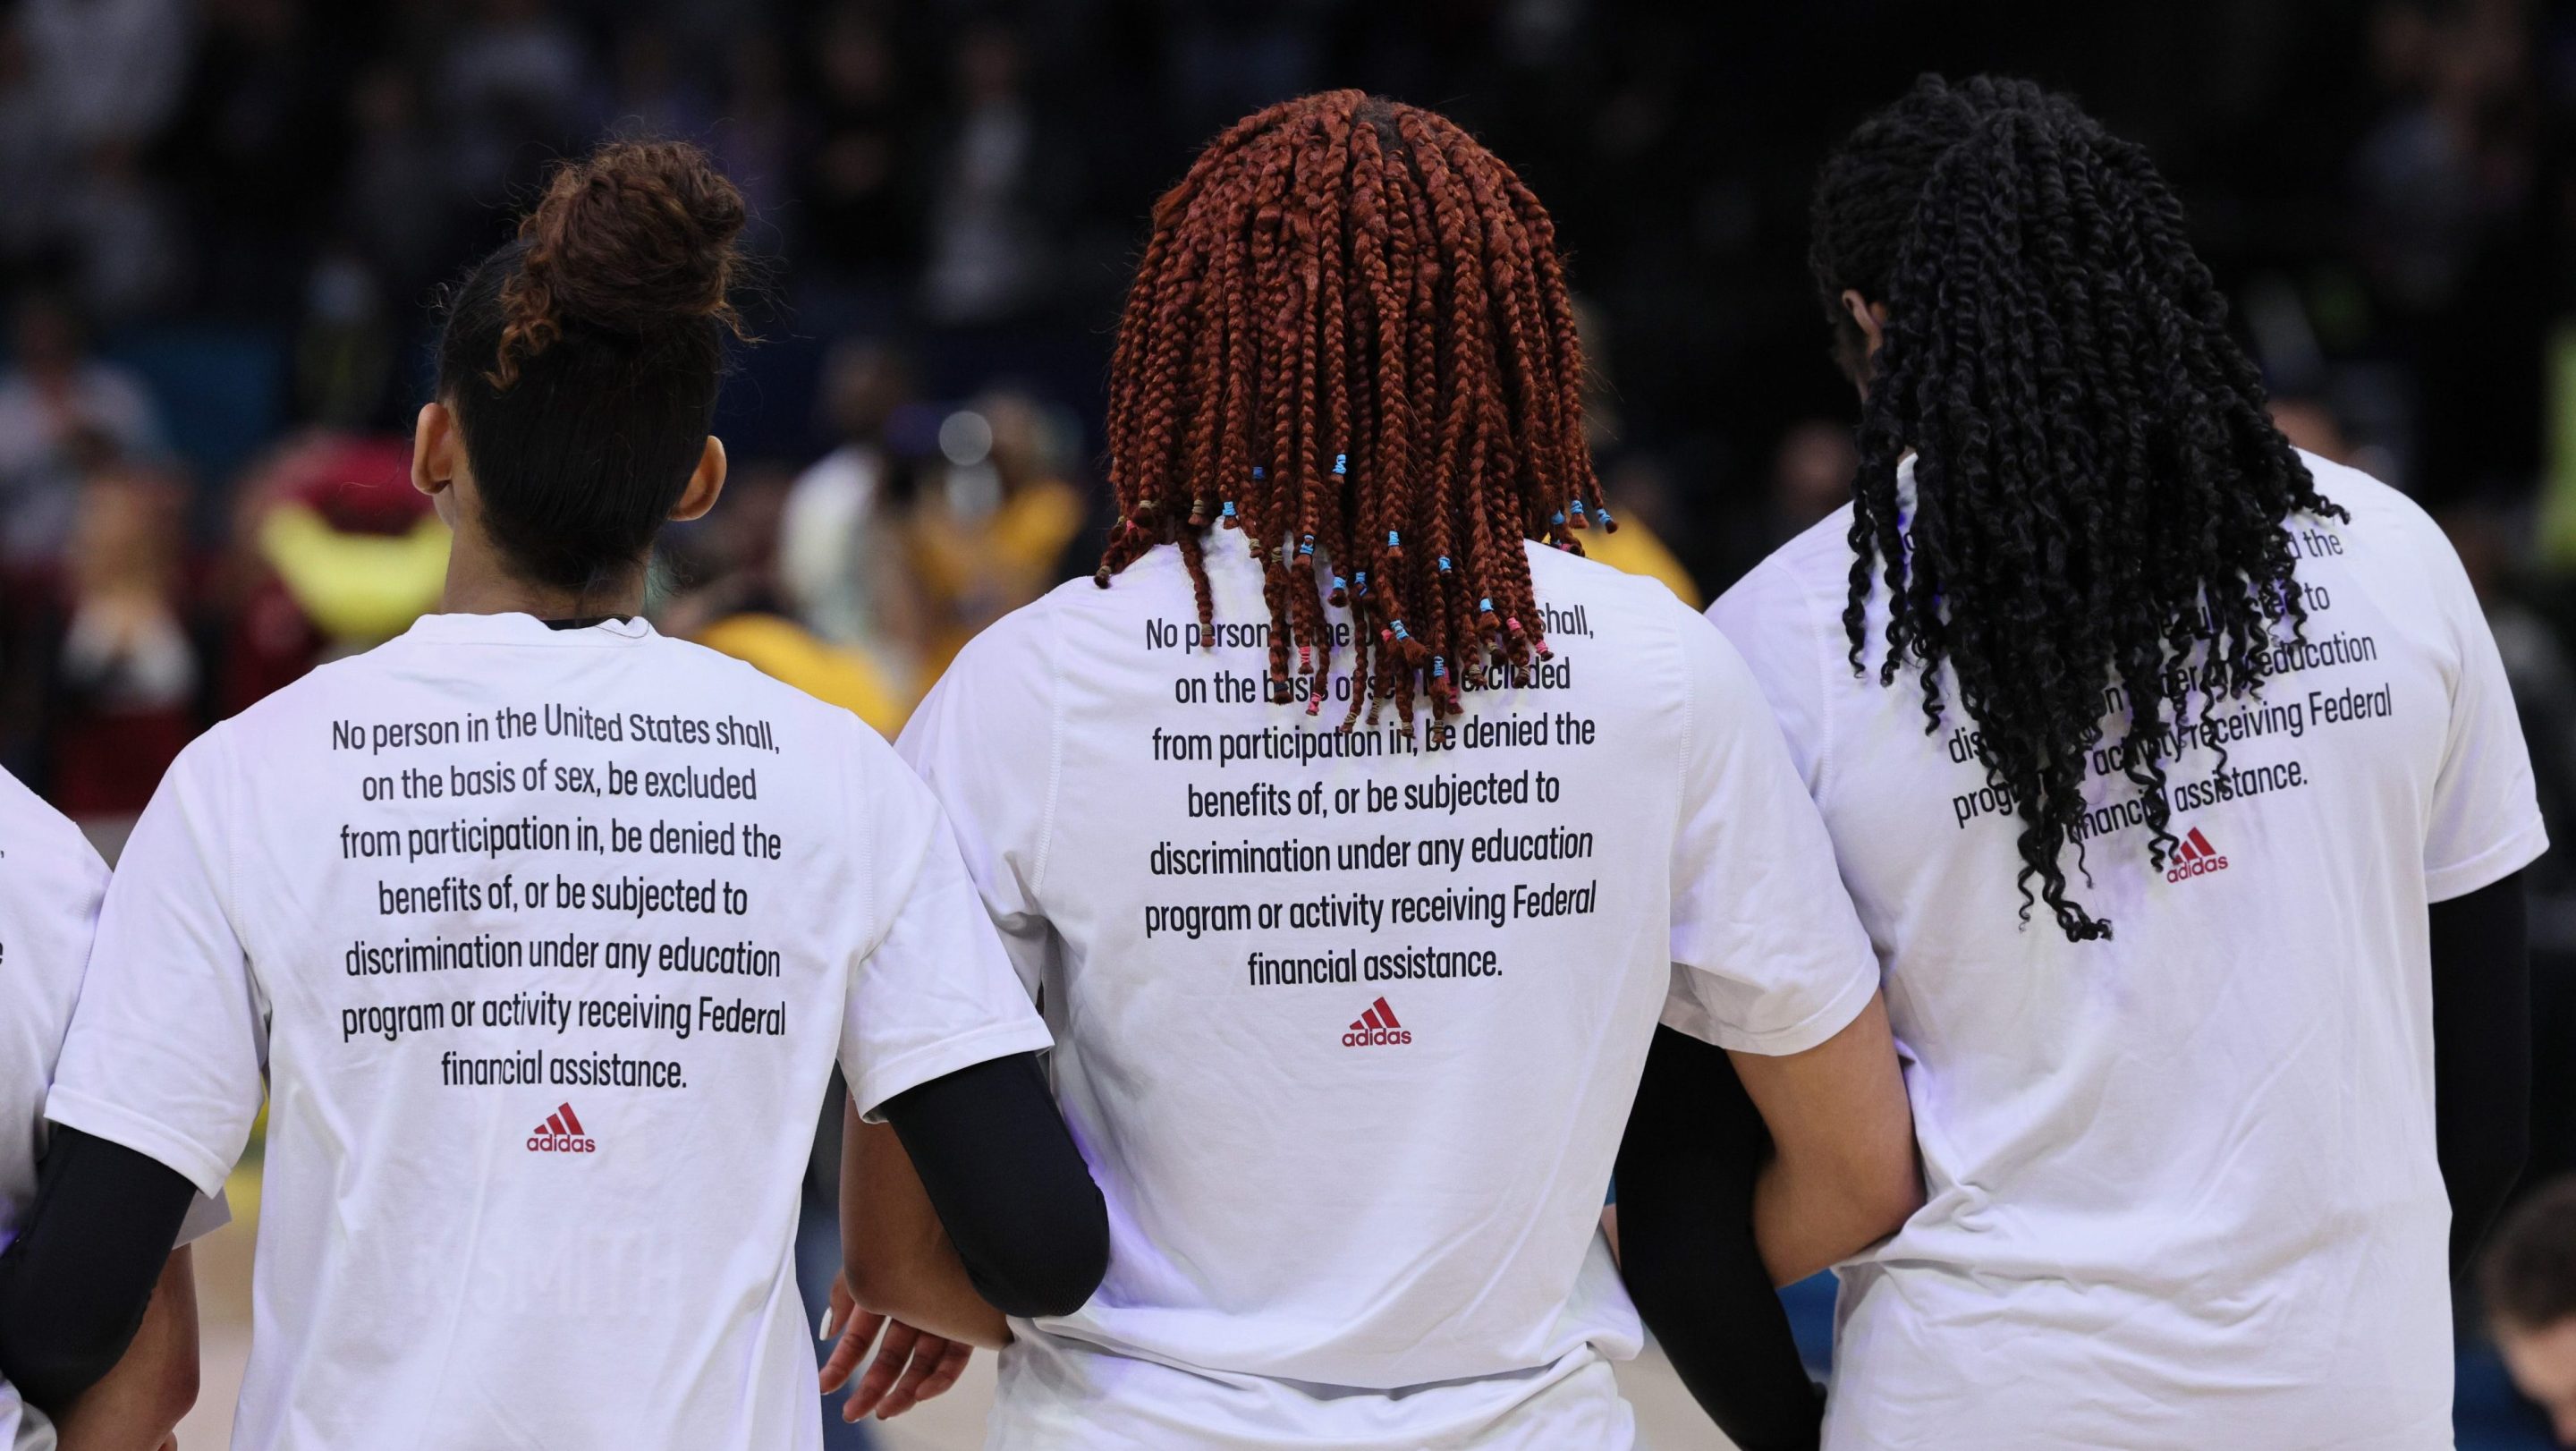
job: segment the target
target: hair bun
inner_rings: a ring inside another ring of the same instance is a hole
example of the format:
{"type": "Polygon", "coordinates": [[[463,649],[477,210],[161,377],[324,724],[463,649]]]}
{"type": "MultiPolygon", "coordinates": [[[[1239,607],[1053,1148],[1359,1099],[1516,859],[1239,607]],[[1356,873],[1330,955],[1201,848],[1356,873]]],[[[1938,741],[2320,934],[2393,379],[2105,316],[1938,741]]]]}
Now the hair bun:
{"type": "Polygon", "coordinates": [[[518,271],[503,287],[501,300],[506,320],[494,383],[505,387],[516,375],[518,358],[543,352],[572,322],[639,338],[676,325],[705,321],[742,333],[730,296],[739,259],[736,242],[749,217],[745,200],[700,147],[683,142],[620,142],[556,168],[540,201],[519,227],[524,248],[518,271]]]}

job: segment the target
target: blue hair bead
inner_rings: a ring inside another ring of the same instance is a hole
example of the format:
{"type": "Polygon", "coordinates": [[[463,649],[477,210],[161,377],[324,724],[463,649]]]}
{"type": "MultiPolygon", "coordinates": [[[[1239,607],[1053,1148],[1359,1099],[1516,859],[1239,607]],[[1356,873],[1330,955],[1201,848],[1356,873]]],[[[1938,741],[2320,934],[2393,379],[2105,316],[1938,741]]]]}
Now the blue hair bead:
{"type": "Polygon", "coordinates": [[[1390,530],[1387,537],[1388,547],[1392,548],[1400,547],[1400,532],[1390,530]]]}
{"type": "Polygon", "coordinates": [[[1449,556],[1443,555],[1438,558],[1438,567],[1441,573],[1451,572],[1451,560],[1449,556]]]}
{"type": "Polygon", "coordinates": [[[1447,674],[1445,657],[1435,655],[1432,673],[1435,678],[1445,678],[1447,674]]]}
{"type": "Polygon", "coordinates": [[[1481,598],[1479,608],[1480,613],[1489,614],[1493,612],[1494,607],[1490,598],[1481,598]]]}
{"type": "Polygon", "coordinates": [[[1334,475],[1344,475],[1347,471],[1347,455],[1337,453],[1335,459],[1332,470],[1334,475]]]}
{"type": "Polygon", "coordinates": [[[1266,471],[1262,466],[1254,465],[1251,470],[1251,476],[1256,482],[1266,478],[1266,471]]]}
{"type": "Polygon", "coordinates": [[[1227,501],[1221,505],[1221,517],[1229,519],[1236,517],[1237,511],[1235,502],[1227,501]]]}
{"type": "Polygon", "coordinates": [[[1579,497],[1571,501],[1571,511],[1575,516],[1580,517],[1586,513],[1586,505],[1579,497]]]}
{"type": "Polygon", "coordinates": [[[1393,621],[1392,626],[1394,635],[1399,641],[1409,638],[1404,622],[1400,618],[1393,621]]]}
{"type": "Polygon", "coordinates": [[[1347,582],[1344,576],[1337,574],[1332,579],[1332,588],[1334,592],[1339,593],[1347,592],[1347,582]]]}
{"type": "Polygon", "coordinates": [[[1314,536],[1310,534],[1303,537],[1297,552],[1302,556],[1311,556],[1314,551],[1314,536]]]}
{"type": "Polygon", "coordinates": [[[1560,526],[1564,525],[1567,521],[1565,513],[1561,510],[1555,512],[1552,516],[1551,523],[1560,526]]]}

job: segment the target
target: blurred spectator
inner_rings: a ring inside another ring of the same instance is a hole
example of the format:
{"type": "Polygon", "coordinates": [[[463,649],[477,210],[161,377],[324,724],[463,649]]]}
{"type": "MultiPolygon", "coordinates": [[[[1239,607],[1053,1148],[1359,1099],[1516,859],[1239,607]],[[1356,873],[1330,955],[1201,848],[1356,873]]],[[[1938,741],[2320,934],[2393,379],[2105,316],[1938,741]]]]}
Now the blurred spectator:
{"type": "Polygon", "coordinates": [[[802,183],[806,234],[813,259],[834,273],[854,280],[887,282],[916,256],[918,243],[912,212],[909,120],[899,64],[883,25],[869,6],[844,2],[823,13],[814,40],[816,135],[802,183]]]}
{"type": "Polygon", "coordinates": [[[84,480],[69,556],[70,592],[57,660],[58,708],[52,740],[54,801],[76,820],[132,818],[146,805],[168,764],[198,731],[199,656],[182,616],[182,510],[179,492],[165,480],[128,466],[110,463],[84,480]]]}
{"type": "Polygon", "coordinates": [[[544,154],[570,151],[581,125],[580,101],[591,93],[588,58],[577,36],[548,10],[542,0],[472,0],[468,22],[451,38],[439,70],[439,97],[450,139],[451,178],[458,191],[483,206],[501,206],[511,184],[534,180],[544,154]]]}
{"type": "Polygon", "coordinates": [[[782,518],[794,479],[778,467],[755,466],[727,486],[724,507],[697,523],[670,531],[666,566],[686,584],[656,609],[656,623],[663,633],[690,638],[853,713],[889,739],[899,731],[914,701],[912,692],[859,650],[826,641],[789,616],[774,589],[782,518]]]}
{"type": "MultiPolygon", "coordinates": [[[[777,38],[761,31],[737,37],[728,51],[726,99],[710,144],[721,166],[745,196],[756,226],[779,227],[793,194],[796,146],[800,138],[797,118],[791,106],[788,67],[777,38]]],[[[774,237],[755,237],[759,245],[774,246],[774,237]]]]}
{"type": "Polygon", "coordinates": [[[1666,543],[1666,536],[1687,525],[1678,508],[1670,473],[1662,461],[1641,451],[1622,449],[1627,430],[1612,372],[1610,323],[1600,308],[1578,294],[1575,300],[1579,340],[1588,366],[1584,402],[1585,435],[1596,461],[1608,513],[1621,527],[1593,533],[1584,545],[1588,557],[1624,572],[1658,579],[1695,610],[1707,602],[1691,570],[1666,543]]]}
{"type": "Polygon", "coordinates": [[[929,624],[923,675],[934,680],[965,642],[999,617],[1033,600],[1067,576],[1066,551],[1084,525],[1083,495],[1067,480],[1080,429],[1021,392],[997,391],[980,397],[942,420],[937,439],[944,466],[941,486],[916,500],[909,522],[912,550],[929,624]]]}
{"type": "Polygon", "coordinates": [[[162,148],[162,164],[183,190],[200,264],[199,295],[210,309],[232,315],[272,315],[291,311],[298,299],[317,224],[329,213],[331,194],[314,179],[342,174],[348,129],[342,124],[341,89],[345,84],[316,43],[302,5],[295,0],[206,0],[204,34],[177,117],[162,148]]]}
{"type": "Polygon", "coordinates": [[[1631,456],[1602,471],[1604,510],[1619,522],[1617,530],[1593,529],[1584,543],[1586,556],[1621,571],[1659,580],[1695,610],[1708,603],[1692,574],[1664,541],[1657,521],[1672,518],[1669,484],[1660,468],[1647,458],[1631,456]]]}
{"type": "Polygon", "coordinates": [[[44,93],[35,78],[24,31],[15,14],[0,15],[0,193],[10,204],[0,208],[0,267],[14,274],[28,269],[54,237],[65,166],[53,119],[47,112],[44,93]]]}
{"type": "Polygon", "coordinates": [[[2316,400],[2293,395],[2273,398],[2269,410],[2274,423],[2293,446],[2335,462],[2351,462],[2352,449],[2339,420],[2331,408],[2316,400]]]}
{"type": "Polygon", "coordinates": [[[138,380],[125,371],[89,356],[80,316],[61,295],[33,290],[20,298],[14,320],[15,366],[0,378],[0,566],[15,574],[46,569],[58,560],[71,532],[75,501],[82,470],[99,462],[82,454],[101,452],[149,461],[160,455],[162,435],[156,408],[138,380]]]}
{"type": "Polygon", "coordinates": [[[387,62],[370,66],[358,76],[348,99],[353,139],[337,226],[392,307],[417,309],[459,248],[456,196],[438,138],[425,117],[417,80],[402,64],[387,62]]]}
{"type": "Polygon", "coordinates": [[[2576,1448],[2576,1178],[2559,1178],[2530,1193],[2506,1218],[2487,1251],[2480,1284],[2494,1339],[2517,1388],[2546,1413],[2559,1444],[2576,1448]]]}
{"type": "Polygon", "coordinates": [[[644,138],[704,140],[715,122],[714,102],[676,50],[670,33],[648,20],[627,30],[616,44],[614,86],[609,106],[611,130],[644,138]]]}
{"type": "Polygon", "coordinates": [[[435,606],[443,589],[448,539],[427,498],[411,487],[409,439],[318,431],[290,440],[248,472],[234,522],[235,554],[224,590],[229,607],[218,706],[221,715],[236,713],[324,661],[380,644],[435,606]]]}
{"type": "Polygon", "coordinates": [[[954,48],[956,103],[940,128],[932,169],[927,266],[923,281],[925,311],[936,322],[967,325],[1008,321],[1037,303],[1050,279],[1051,258],[1043,192],[1068,180],[1065,159],[1050,155],[1024,87],[1024,56],[1016,33],[995,23],[971,26],[954,48]]]}
{"type": "Polygon", "coordinates": [[[23,0],[19,9],[45,114],[60,145],[77,156],[105,144],[139,145],[158,133],[178,100],[190,57],[194,30],[191,7],[182,0],[23,0]]]}
{"type": "Polygon", "coordinates": [[[907,697],[916,693],[922,652],[921,610],[908,561],[902,521],[910,509],[913,467],[888,446],[888,425],[912,397],[911,364],[902,353],[884,344],[854,340],[838,346],[826,363],[820,406],[839,446],[799,476],[782,505],[777,576],[779,594],[794,616],[823,641],[865,654],[907,697]]]}
{"type": "Polygon", "coordinates": [[[80,303],[92,317],[110,322],[129,319],[165,303],[180,287],[183,264],[175,222],[159,186],[141,170],[135,147],[124,141],[103,142],[92,150],[88,169],[64,197],[58,240],[74,260],[71,275],[80,303]]]}
{"type": "Polygon", "coordinates": [[[1797,423],[1784,435],[1775,453],[1769,494],[1774,539],[1783,544],[1850,502],[1859,459],[1851,428],[1832,420],[1812,419],[1797,423]]]}

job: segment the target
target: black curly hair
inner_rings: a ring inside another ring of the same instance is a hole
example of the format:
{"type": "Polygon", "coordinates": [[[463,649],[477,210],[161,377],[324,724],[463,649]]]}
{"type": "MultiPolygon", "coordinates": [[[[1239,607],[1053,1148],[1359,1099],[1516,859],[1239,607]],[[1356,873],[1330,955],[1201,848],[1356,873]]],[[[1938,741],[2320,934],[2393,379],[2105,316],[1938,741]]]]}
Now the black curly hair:
{"type": "Polygon", "coordinates": [[[1928,77],[1861,125],[1824,167],[1813,202],[1811,263],[1846,366],[1865,382],[1845,624],[1854,672],[1863,673],[1874,575],[1888,588],[1882,686],[1914,662],[1930,734],[1942,724],[1945,664],[1989,784],[2009,794],[2020,820],[2022,920],[2043,901],[2072,942],[2110,937],[2111,925],[2071,899],[2061,855],[2071,837],[2083,872],[2084,782],[2107,721],[2126,710],[2126,733],[2107,752],[2140,791],[2157,867],[2174,847],[2164,769],[2192,707],[2253,692],[2273,670],[2276,624],[2305,625],[2286,519],[2295,513],[2341,517],[2269,418],[2257,370],[2227,333],[2225,302],[2188,241],[2181,206],[2142,148],[2112,136],[2071,101],[2020,79],[1928,77]],[[1841,299],[1847,289],[1885,309],[1882,345],[1872,358],[1841,299]],[[1900,497],[1900,464],[1912,454],[1911,498],[1900,497]]]}

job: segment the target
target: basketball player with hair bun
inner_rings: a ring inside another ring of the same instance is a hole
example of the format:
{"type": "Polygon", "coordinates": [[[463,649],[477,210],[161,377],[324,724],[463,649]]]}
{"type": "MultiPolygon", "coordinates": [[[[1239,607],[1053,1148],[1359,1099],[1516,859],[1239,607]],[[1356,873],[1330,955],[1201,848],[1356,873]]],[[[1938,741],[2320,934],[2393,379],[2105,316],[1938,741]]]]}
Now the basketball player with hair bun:
{"type": "Polygon", "coordinates": [[[1050,1041],[985,919],[938,804],[858,719],[698,646],[661,637],[641,618],[647,560],[660,527],[715,505],[727,460],[710,427],[731,341],[743,198],[694,146],[626,143],[560,167],[516,238],[477,264],[447,302],[435,396],[419,413],[411,474],[454,533],[442,608],[377,650],[324,666],[202,737],[177,760],[135,830],[103,907],[93,963],[46,1107],[58,1139],[36,1214],[0,1269],[0,1356],[45,1344],[70,1324],[133,1322],[99,1265],[167,1258],[175,1209],[121,1240],[77,1207],[103,1199],[174,1206],[220,1187],[268,1102],[254,1344],[232,1440],[238,1448],[820,1447],[814,1354],[791,1263],[800,1184],[831,1073],[847,1077],[865,1173],[845,1197],[847,1288],[896,1319],[862,1399],[902,1405],[955,1373],[950,1342],[1000,1343],[1003,1315],[1070,1312],[1098,1283],[1106,1241],[1101,1206],[1035,1063],[1050,1041]]]}

